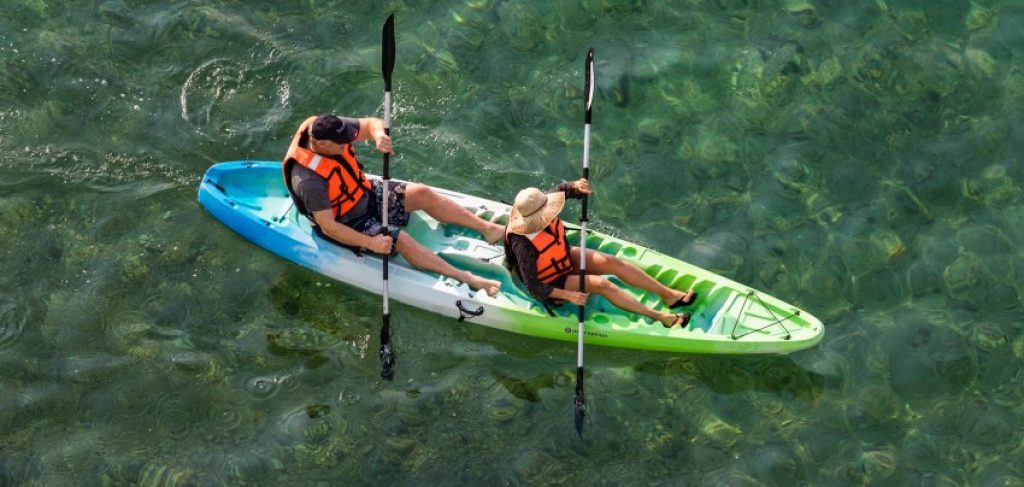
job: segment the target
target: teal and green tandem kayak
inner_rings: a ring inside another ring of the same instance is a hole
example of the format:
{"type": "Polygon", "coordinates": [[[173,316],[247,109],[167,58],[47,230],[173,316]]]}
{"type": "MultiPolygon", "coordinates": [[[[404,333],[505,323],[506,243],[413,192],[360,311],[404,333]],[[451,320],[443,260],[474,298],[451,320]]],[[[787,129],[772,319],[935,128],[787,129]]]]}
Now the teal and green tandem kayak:
{"type": "MultiPolygon", "coordinates": [[[[724,354],[788,353],[810,347],[821,341],[825,329],[819,320],[806,311],[706,270],[646,248],[597,232],[587,231],[587,247],[611,254],[634,264],[665,285],[682,290],[695,289],[699,294],[698,302],[690,309],[693,316],[687,328],[667,328],[645,317],[621,311],[599,296],[592,296],[586,308],[585,344],[663,351],[724,354]]],[[[407,233],[453,265],[502,282],[502,291],[494,298],[451,279],[415,269],[399,256],[389,263],[390,297],[401,302],[462,321],[531,336],[568,341],[577,341],[576,305],[555,308],[553,317],[516,282],[503,265],[504,249],[487,243],[476,232],[456,226],[442,224],[422,212],[414,212],[406,229],[407,233]]],[[[341,282],[378,294],[382,293],[382,260],[372,252],[359,255],[322,239],[312,231],[309,222],[294,207],[282,180],[280,162],[256,161],[238,161],[215,164],[208,170],[199,187],[198,200],[212,215],[250,241],[286,259],[341,282]]],[[[485,219],[503,224],[508,219],[509,205],[438,188],[434,188],[485,219]]],[[[648,306],[663,306],[658,296],[625,285],[612,278],[648,306]]],[[[579,245],[579,230],[567,227],[570,243],[579,245]]]]}

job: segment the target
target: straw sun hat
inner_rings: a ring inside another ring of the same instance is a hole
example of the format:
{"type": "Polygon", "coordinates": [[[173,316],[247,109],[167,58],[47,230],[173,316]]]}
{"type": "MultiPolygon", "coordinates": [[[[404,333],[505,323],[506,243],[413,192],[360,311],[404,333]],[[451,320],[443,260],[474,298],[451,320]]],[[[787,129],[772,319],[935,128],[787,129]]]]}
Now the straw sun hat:
{"type": "Polygon", "coordinates": [[[559,214],[565,204],[565,193],[560,191],[552,193],[544,193],[539,189],[531,187],[524,189],[517,194],[512,207],[509,224],[510,232],[518,234],[530,234],[540,231],[552,222],[559,214]]]}

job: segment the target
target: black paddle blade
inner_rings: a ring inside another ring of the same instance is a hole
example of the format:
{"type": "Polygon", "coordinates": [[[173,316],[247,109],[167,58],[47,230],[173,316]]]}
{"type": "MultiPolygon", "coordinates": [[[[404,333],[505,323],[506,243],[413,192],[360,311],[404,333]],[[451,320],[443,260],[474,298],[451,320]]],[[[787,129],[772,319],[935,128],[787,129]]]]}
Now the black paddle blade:
{"type": "Polygon", "coordinates": [[[394,23],[394,14],[390,14],[383,27],[382,38],[382,72],[385,84],[385,91],[391,91],[391,83],[392,73],[395,62],[395,46],[394,23]]]}
{"type": "Polygon", "coordinates": [[[382,366],[381,375],[382,379],[387,380],[392,380],[394,376],[394,371],[396,366],[395,355],[394,351],[391,345],[390,332],[390,315],[385,313],[382,317],[382,326],[380,336],[380,342],[381,344],[379,354],[382,366]]]}
{"type": "Polygon", "coordinates": [[[390,344],[382,344],[379,353],[382,367],[381,372],[381,378],[388,381],[393,380],[396,364],[394,352],[390,344]]]}
{"type": "Polygon", "coordinates": [[[582,438],[583,422],[586,414],[585,409],[585,401],[583,381],[583,367],[577,367],[576,382],[574,402],[574,421],[577,433],[582,438]]]}
{"type": "Polygon", "coordinates": [[[594,92],[594,73],[593,69],[594,61],[594,50],[592,46],[588,51],[585,63],[585,88],[584,92],[585,112],[585,124],[591,124],[592,105],[594,92]]]}
{"type": "Polygon", "coordinates": [[[585,409],[584,399],[582,395],[577,394],[574,400],[574,424],[579,437],[582,438],[583,427],[584,419],[586,414],[585,409]]]}

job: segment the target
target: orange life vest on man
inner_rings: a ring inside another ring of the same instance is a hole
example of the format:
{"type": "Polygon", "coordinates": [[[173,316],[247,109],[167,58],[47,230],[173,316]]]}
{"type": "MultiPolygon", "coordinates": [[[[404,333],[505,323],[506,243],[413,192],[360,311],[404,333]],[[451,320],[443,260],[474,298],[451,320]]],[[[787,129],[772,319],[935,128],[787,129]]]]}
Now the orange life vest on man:
{"type": "Polygon", "coordinates": [[[540,281],[549,284],[572,271],[572,266],[568,244],[564,227],[560,219],[556,217],[550,224],[530,240],[539,253],[537,260],[537,276],[540,281]]]}
{"type": "Polygon", "coordinates": [[[350,144],[343,144],[341,160],[320,156],[308,148],[309,140],[311,138],[310,129],[317,117],[313,116],[306,119],[300,126],[293,139],[285,156],[282,166],[286,185],[298,207],[304,209],[292,190],[290,181],[292,164],[298,163],[316,173],[328,182],[328,196],[335,219],[351,210],[367,191],[372,190],[372,184],[364,175],[355,154],[354,147],[350,144]],[[299,146],[304,134],[307,147],[299,146]]]}

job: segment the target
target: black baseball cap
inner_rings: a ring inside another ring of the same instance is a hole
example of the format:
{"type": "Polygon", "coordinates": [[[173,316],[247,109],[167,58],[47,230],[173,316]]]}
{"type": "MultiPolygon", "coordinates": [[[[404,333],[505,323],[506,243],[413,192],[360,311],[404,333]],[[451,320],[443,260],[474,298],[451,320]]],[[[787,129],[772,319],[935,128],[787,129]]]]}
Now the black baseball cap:
{"type": "Polygon", "coordinates": [[[352,142],[358,134],[359,130],[359,121],[355,119],[339,117],[331,114],[323,114],[318,116],[312,125],[311,134],[315,139],[322,140],[327,140],[341,144],[346,144],[352,142]]]}

